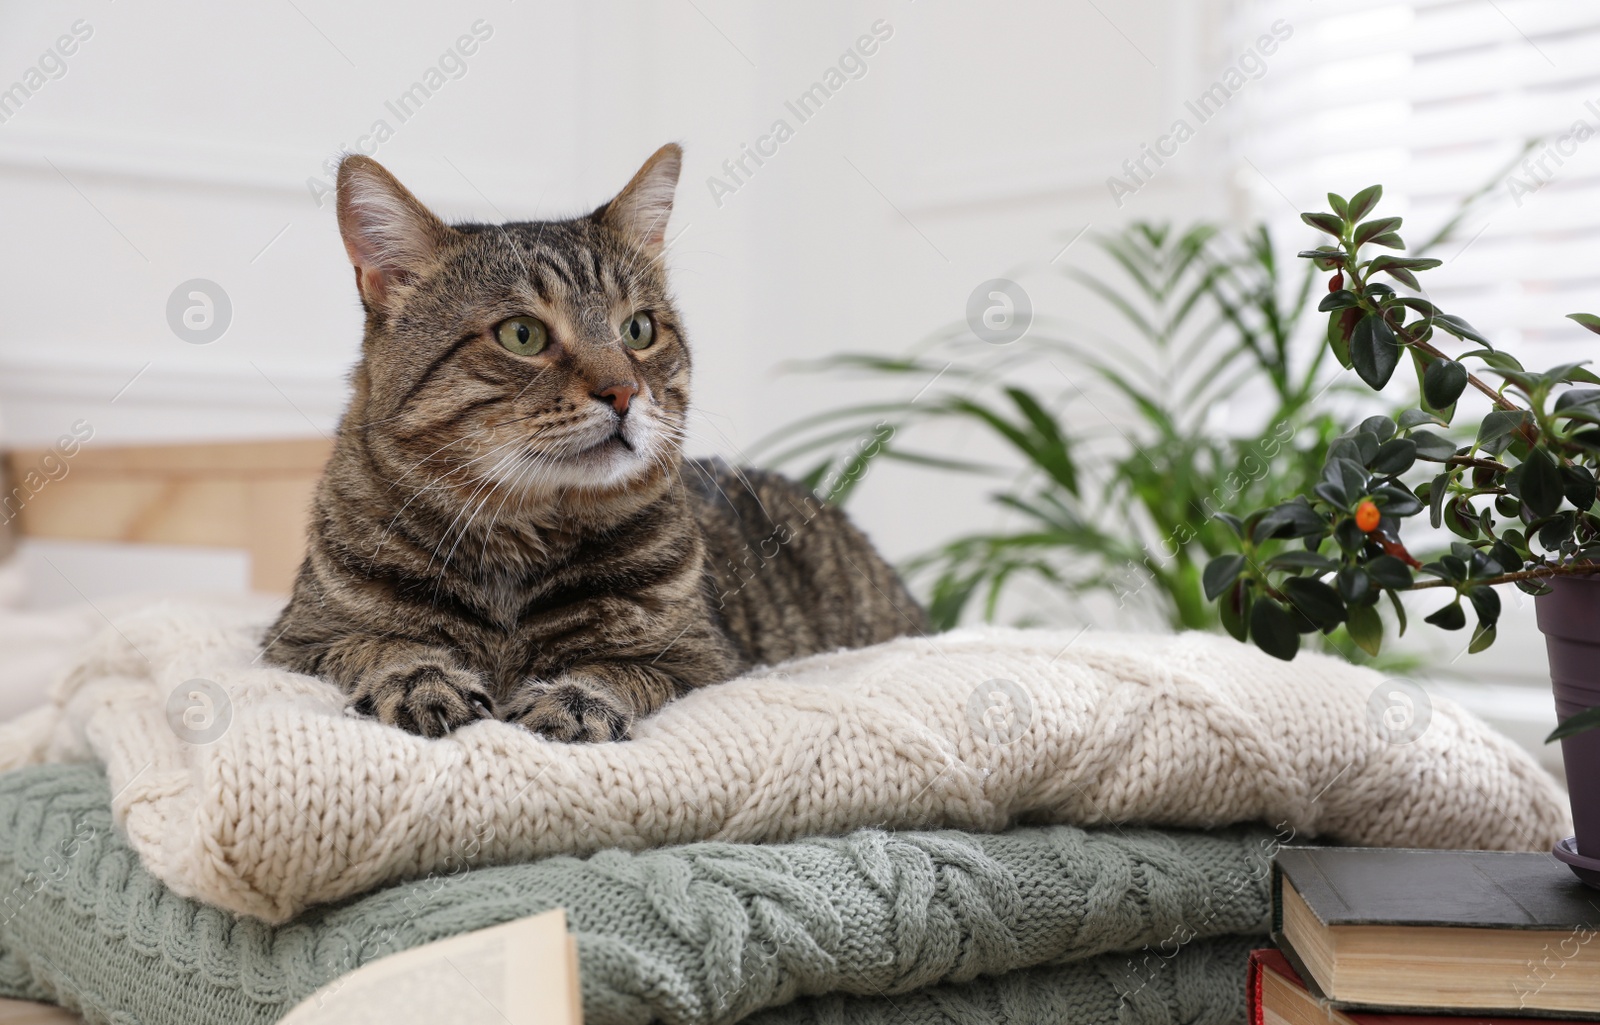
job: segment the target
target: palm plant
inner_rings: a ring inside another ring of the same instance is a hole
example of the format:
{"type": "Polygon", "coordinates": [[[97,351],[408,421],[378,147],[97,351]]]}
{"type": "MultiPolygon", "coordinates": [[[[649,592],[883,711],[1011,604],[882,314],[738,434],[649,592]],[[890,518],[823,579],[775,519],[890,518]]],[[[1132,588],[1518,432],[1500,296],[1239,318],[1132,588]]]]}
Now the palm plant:
{"type": "Polygon", "coordinates": [[[801,465],[807,483],[833,501],[844,501],[873,461],[888,460],[1009,479],[991,496],[1015,524],[1006,529],[965,534],[911,560],[905,570],[925,591],[936,627],[954,626],[976,602],[984,618],[994,618],[1011,582],[1027,577],[1074,598],[1098,592],[1152,607],[1175,628],[1216,628],[1219,615],[1202,590],[1202,569],[1212,557],[1234,549],[1233,533],[1212,514],[1241,503],[1265,502],[1315,483],[1336,428],[1332,418],[1311,408],[1325,390],[1326,345],[1299,355],[1290,346],[1313,280],[1308,272],[1286,281],[1265,227],[1234,236],[1204,224],[1184,229],[1138,222],[1094,241],[1113,271],[1109,276],[1074,266],[1065,274],[1111,307],[1139,345],[1093,339],[1080,329],[1036,325],[1021,339],[1004,347],[980,344],[964,323],[943,329],[902,359],[848,353],[808,365],[814,371],[863,373],[873,378],[935,383],[912,399],[847,406],[811,416],[772,435],[757,447],[771,466],[801,465]],[[929,449],[919,425],[939,422],[975,425],[1010,452],[1010,461],[959,460],[929,449]],[[1212,410],[1228,409],[1231,431],[1212,426],[1212,410]]]}

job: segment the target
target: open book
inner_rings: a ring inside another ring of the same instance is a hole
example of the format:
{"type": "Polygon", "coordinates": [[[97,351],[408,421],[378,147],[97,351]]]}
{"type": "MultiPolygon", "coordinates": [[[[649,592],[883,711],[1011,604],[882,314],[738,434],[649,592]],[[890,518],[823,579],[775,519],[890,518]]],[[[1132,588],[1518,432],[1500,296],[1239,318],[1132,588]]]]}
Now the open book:
{"type": "Polygon", "coordinates": [[[582,1025],[576,942],[567,931],[564,910],[557,910],[431,943],[372,961],[324,986],[294,1008],[279,1025],[582,1025]]]}

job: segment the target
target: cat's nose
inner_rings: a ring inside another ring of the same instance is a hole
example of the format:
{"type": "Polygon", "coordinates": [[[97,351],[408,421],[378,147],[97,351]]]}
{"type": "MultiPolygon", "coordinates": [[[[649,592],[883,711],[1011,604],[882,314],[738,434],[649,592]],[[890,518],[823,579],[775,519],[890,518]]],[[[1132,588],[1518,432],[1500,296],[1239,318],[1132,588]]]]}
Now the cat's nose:
{"type": "Polygon", "coordinates": [[[609,402],[617,413],[621,415],[627,414],[631,400],[639,393],[639,389],[636,385],[628,384],[613,384],[598,390],[591,395],[597,400],[609,402]]]}

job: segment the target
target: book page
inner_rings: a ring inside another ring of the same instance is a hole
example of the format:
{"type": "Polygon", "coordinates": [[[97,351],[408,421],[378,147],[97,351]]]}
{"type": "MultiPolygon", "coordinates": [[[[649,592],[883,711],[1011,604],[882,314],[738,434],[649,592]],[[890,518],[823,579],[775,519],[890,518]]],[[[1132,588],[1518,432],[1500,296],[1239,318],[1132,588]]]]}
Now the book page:
{"type": "Polygon", "coordinates": [[[557,910],[432,943],[375,960],[319,989],[283,1018],[281,1025],[390,1025],[397,1022],[424,1025],[581,1025],[575,940],[566,932],[564,911],[557,910]]]}

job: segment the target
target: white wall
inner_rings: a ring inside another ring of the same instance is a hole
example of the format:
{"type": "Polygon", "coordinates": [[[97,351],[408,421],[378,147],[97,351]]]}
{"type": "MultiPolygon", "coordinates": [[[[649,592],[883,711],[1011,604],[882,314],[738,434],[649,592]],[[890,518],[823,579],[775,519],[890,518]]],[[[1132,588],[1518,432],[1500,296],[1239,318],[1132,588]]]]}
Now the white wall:
{"type": "MultiPolygon", "coordinates": [[[[20,77],[74,23],[81,37],[60,78],[47,81],[0,125],[0,387],[0,405],[12,443],[48,440],[79,417],[94,423],[97,442],[303,434],[332,428],[360,332],[360,315],[329,203],[316,204],[306,185],[329,155],[356,146],[380,118],[394,131],[375,154],[446,217],[499,219],[574,214],[605,200],[660,142],[679,139],[689,154],[672,229],[674,275],[698,357],[699,448],[732,455],[773,429],[845,393],[815,378],[776,375],[780,363],[852,348],[899,352],[934,328],[958,320],[976,283],[1047,259],[1082,225],[1108,226],[1127,212],[1151,216],[1206,196],[1202,151],[1121,212],[1111,206],[1103,178],[1169,119],[1205,57],[1196,4],[1151,0],[1096,8],[1086,3],[969,4],[839,0],[785,9],[732,3],[392,5],[318,3],[221,7],[181,1],[159,5],[9,6],[0,15],[0,86],[20,77]],[[224,337],[203,347],[180,340],[167,325],[166,302],[177,284],[195,277],[218,282],[232,301],[233,321],[224,337]],[[785,108],[876,23],[884,39],[853,79],[803,125],[785,108]],[[475,25],[489,39],[403,124],[387,107],[475,25]],[[715,200],[707,180],[783,117],[796,132],[737,192],[715,200]]],[[[936,516],[902,489],[938,486],[925,476],[885,473],[863,490],[859,514],[895,554],[909,553],[985,514],[979,492],[943,497],[936,516]]],[[[1026,286],[1060,293],[1057,274],[1032,270],[1026,286]]]]}

